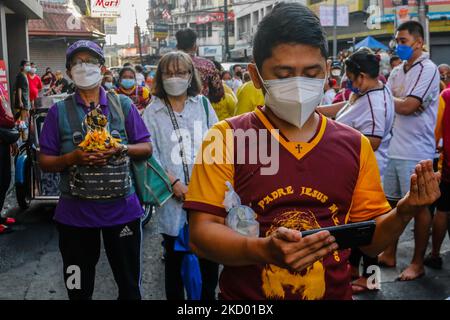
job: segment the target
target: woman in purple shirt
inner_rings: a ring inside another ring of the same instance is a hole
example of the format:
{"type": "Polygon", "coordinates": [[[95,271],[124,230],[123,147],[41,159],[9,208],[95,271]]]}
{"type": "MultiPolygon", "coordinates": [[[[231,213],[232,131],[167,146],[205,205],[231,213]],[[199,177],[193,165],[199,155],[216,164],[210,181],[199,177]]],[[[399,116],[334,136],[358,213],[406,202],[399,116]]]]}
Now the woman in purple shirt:
{"type": "MultiPolygon", "coordinates": [[[[41,133],[39,162],[43,171],[61,173],[61,195],[55,214],[59,235],[59,245],[63,261],[65,282],[70,299],[91,299],[94,291],[95,269],[100,253],[100,237],[102,233],[105,250],[119,290],[118,299],[141,299],[140,285],[141,281],[141,225],[140,221],[143,211],[133,187],[133,183],[122,181],[127,187],[127,192],[120,190],[110,194],[105,193],[97,199],[93,199],[76,191],[76,177],[73,172],[84,172],[81,170],[97,170],[103,174],[111,161],[121,155],[123,159],[144,159],[151,155],[150,135],[136,108],[127,97],[119,96],[110,96],[101,86],[103,65],[105,61],[102,49],[94,42],[81,40],[69,47],[67,53],[67,72],[77,88],[74,96],[53,106],[49,111],[41,133]],[[110,130],[114,122],[123,142],[120,147],[101,152],[85,152],[78,148],[79,141],[75,141],[77,132],[73,130],[74,117],[81,119],[94,108],[100,111],[109,118],[110,130]],[[111,120],[120,118],[112,102],[116,97],[124,115],[123,122],[111,120]]],[[[99,182],[94,187],[86,186],[87,189],[100,190],[109,184],[99,182]]]]}

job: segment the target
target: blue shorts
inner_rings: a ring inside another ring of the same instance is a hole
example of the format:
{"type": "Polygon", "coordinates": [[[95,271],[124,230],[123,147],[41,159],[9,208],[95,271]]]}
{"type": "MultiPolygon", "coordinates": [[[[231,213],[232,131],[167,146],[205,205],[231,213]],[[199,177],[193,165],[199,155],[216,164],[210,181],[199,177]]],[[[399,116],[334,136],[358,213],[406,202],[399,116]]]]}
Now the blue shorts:
{"type": "Polygon", "coordinates": [[[388,158],[387,166],[386,167],[383,178],[383,184],[385,195],[388,200],[397,201],[404,197],[410,189],[411,176],[415,171],[415,167],[421,161],[412,160],[408,160],[394,159],[388,158]]]}

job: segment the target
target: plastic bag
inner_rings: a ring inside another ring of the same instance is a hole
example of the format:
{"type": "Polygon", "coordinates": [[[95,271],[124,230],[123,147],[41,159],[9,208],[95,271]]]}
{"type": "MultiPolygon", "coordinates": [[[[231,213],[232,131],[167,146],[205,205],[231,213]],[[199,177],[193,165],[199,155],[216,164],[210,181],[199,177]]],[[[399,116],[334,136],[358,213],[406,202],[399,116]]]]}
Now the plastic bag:
{"type": "Polygon", "coordinates": [[[225,221],[227,226],[239,233],[246,236],[251,237],[259,237],[259,224],[256,218],[256,214],[253,209],[247,206],[241,204],[240,198],[233,188],[230,182],[227,181],[226,184],[229,190],[225,194],[224,202],[223,203],[228,214],[225,221]]]}

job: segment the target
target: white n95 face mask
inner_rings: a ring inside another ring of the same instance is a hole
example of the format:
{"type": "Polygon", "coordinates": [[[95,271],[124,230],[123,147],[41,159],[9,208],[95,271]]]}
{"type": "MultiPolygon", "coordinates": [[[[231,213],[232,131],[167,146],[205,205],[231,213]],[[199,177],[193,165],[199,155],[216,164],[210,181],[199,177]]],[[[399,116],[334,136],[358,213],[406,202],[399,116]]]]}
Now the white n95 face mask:
{"type": "Polygon", "coordinates": [[[163,85],[164,89],[168,95],[177,97],[178,96],[182,95],[188,90],[191,80],[192,79],[188,79],[173,77],[175,78],[171,78],[164,80],[163,81],[163,85]]]}
{"type": "Polygon", "coordinates": [[[89,90],[94,88],[100,85],[102,80],[102,76],[100,67],[94,64],[82,63],[83,64],[78,64],[71,68],[71,72],[72,78],[74,82],[76,87],[83,90],[89,90]]]}
{"type": "Polygon", "coordinates": [[[292,77],[292,78],[262,81],[266,90],[265,99],[266,106],[279,118],[301,129],[304,124],[315,110],[322,100],[324,93],[324,87],[326,79],[322,79],[301,77],[292,77]]]}

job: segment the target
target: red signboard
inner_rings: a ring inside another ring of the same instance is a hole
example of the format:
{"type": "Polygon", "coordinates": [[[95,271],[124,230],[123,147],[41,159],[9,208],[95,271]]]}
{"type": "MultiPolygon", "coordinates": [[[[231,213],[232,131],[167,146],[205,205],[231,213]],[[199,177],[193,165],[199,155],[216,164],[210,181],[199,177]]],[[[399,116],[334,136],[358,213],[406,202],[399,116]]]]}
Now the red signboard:
{"type": "MultiPolygon", "coordinates": [[[[202,16],[198,16],[196,20],[196,24],[204,24],[214,22],[224,22],[225,18],[224,17],[224,13],[222,12],[213,12],[209,14],[202,16]]],[[[235,16],[234,12],[230,12],[228,15],[228,19],[229,21],[233,21],[235,20],[235,16]]]]}
{"type": "Polygon", "coordinates": [[[0,82],[1,86],[0,90],[2,91],[1,94],[5,96],[6,99],[9,103],[9,96],[8,89],[9,91],[8,85],[7,72],[6,65],[4,60],[0,60],[0,82]]]}

